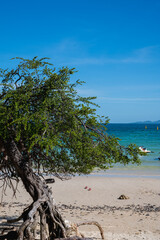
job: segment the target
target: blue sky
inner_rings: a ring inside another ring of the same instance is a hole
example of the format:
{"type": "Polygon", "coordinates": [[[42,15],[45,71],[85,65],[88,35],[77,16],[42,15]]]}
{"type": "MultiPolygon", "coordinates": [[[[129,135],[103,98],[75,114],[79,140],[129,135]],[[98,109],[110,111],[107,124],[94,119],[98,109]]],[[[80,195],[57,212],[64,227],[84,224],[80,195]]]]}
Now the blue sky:
{"type": "Polygon", "coordinates": [[[98,114],[109,116],[111,122],[130,122],[150,120],[160,120],[160,15],[160,0],[69,0],[62,0],[56,1],[52,0],[38,1],[37,0],[19,1],[8,0],[1,2],[0,13],[0,67],[13,67],[15,63],[9,59],[17,56],[27,58],[31,58],[35,56],[51,58],[51,62],[57,67],[66,66],[75,67],[78,71],[73,78],[82,80],[87,83],[78,89],[79,93],[84,96],[97,96],[96,102],[102,107],[97,110],[98,114]]]}

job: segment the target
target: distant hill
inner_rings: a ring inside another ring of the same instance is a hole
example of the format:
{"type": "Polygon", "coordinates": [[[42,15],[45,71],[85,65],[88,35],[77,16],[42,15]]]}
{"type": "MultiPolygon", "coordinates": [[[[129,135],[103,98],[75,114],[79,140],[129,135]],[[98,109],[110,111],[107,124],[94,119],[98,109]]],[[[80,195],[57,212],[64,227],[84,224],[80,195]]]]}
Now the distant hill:
{"type": "Polygon", "coordinates": [[[134,122],[137,124],[160,124],[160,120],[156,121],[144,121],[134,122]]]}

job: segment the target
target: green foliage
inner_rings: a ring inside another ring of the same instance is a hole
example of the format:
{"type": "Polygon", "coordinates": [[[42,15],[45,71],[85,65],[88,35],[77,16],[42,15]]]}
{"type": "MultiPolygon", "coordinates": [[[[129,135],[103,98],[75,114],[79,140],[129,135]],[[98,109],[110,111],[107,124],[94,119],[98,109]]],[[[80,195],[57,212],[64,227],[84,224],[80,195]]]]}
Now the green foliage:
{"type": "Polygon", "coordinates": [[[95,167],[99,169],[106,169],[117,162],[125,164],[131,163],[139,163],[138,155],[139,151],[137,147],[132,144],[126,148],[119,145],[118,139],[107,135],[105,125],[109,122],[108,118],[102,118],[96,115],[96,111],[93,107],[97,105],[92,102],[96,97],[82,97],[78,95],[76,90],[76,86],[84,83],[78,80],[72,85],[70,81],[71,75],[75,73],[75,69],[63,68],[57,71],[50,63],[48,63],[46,58],[39,59],[36,57],[31,60],[28,59],[16,58],[19,62],[16,68],[11,70],[0,70],[1,83],[0,108],[0,137],[4,140],[11,137],[15,140],[24,158],[28,157],[35,167],[42,167],[48,172],[71,173],[69,174],[80,173],[90,173],[95,167]]]}

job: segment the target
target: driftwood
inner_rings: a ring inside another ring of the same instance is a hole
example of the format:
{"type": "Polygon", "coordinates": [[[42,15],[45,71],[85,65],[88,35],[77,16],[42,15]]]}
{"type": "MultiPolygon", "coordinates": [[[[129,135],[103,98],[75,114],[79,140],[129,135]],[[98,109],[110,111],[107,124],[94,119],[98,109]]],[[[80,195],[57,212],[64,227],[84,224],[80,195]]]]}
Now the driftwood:
{"type": "Polygon", "coordinates": [[[84,222],[77,224],[77,227],[84,225],[93,225],[97,226],[100,232],[101,236],[102,239],[106,239],[104,237],[104,232],[101,226],[98,222],[94,221],[87,221],[89,222],[84,222]]]}
{"type": "Polygon", "coordinates": [[[70,223],[70,222],[66,220],[65,222],[67,227],[66,237],[69,237],[70,240],[70,238],[73,234],[74,231],[76,237],[79,237],[79,239],[87,239],[89,238],[85,238],[85,236],[79,231],[79,227],[83,225],[93,225],[97,226],[100,232],[101,236],[101,237],[103,240],[105,239],[104,236],[104,232],[101,226],[98,222],[94,221],[89,221],[78,223],[79,224],[74,223],[70,223]]]}

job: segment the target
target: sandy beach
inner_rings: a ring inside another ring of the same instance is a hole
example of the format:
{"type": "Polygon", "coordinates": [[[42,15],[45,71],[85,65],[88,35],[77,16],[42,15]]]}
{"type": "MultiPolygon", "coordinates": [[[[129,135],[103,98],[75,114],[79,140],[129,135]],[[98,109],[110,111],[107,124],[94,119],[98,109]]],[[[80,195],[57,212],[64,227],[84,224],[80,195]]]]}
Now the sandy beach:
{"type": "MultiPolygon", "coordinates": [[[[90,175],[92,176],[75,177],[70,180],[64,181],[55,178],[55,183],[49,185],[52,189],[54,198],[63,217],[73,223],[77,223],[89,221],[97,221],[102,226],[106,240],[139,240],[143,239],[148,240],[160,240],[160,178],[126,177],[105,177],[90,175]],[[121,195],[125,195],[127,199],[118,199],[121,195]]],[[[19,190],[14,198],[10,188],[8,188],[0,206],[0,231],[7,225],[5,220],[17,217],[22,213],[23,209],[31,203],[31,199],[28,194],[24,189],[21,183],[19,183],[19,190]]],[[[95,239],[101,239],[100,233],[97,227],[93,225],[79,226],[79,231],[83,233],[87,237],[92,237],[95,239]]],[[[2,196],[2,192],[0,192],[0,196],[2,196]]]]}

